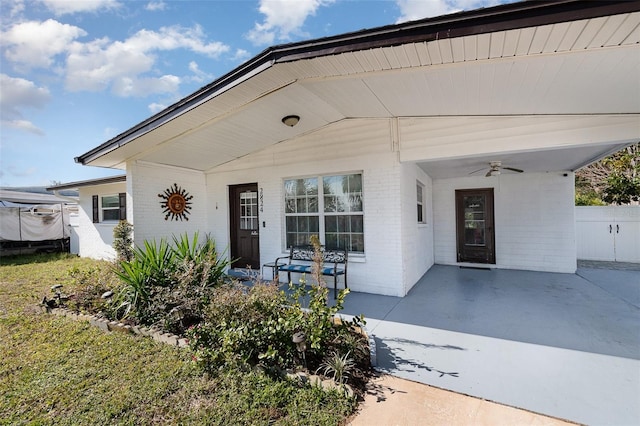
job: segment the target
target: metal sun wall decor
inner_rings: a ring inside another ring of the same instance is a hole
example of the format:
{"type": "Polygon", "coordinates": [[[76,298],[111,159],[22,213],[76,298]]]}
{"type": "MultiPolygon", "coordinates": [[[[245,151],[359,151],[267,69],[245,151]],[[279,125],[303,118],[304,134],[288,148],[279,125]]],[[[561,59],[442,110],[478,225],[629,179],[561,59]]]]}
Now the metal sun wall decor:
{"type": "Polygon", "coordinates": [[[163,209],[163,213],[165,214],[165,220],[168,220],[170,216],[172,220],[189,220],[188,215],[190,212],[193,196],[189,195],[188,192],[183,189],[175,183],[163,192],[157,196],[163,199],[160,203],[163,209]]]}

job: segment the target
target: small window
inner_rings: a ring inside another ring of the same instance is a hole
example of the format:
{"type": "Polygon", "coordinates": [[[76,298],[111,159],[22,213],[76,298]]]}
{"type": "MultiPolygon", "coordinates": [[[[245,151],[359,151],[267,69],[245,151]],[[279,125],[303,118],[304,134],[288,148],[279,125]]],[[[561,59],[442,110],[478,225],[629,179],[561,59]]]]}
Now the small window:
{"type": "Polygon", "coordinates": [[[426,223],[425,207],[424,202],[424,186],[418,181],[416,186],[417,192],[417,223],[426,223]]]}
{"type": "Polygon", "coordinates": [[[93,196],[93,222],[96,223],[103,221],[111,221],[126,220],[126,193],[121,193],[119,194],[113,194],[100,196],[96,195],[93,196]]]}
{"type": "Polygon", "coordinates": [[[101,196],[102,221],[110,221],[119,220],[119,212],[120,208],[118,195],[110,195],[106,196],[101,196]]]}

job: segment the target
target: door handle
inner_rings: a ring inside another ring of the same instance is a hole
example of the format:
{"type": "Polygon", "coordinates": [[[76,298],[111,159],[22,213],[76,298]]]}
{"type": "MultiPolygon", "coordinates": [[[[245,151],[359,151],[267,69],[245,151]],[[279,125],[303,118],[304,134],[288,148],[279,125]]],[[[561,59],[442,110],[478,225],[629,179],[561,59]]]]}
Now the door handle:
{"type": "Polygon", "coordinates": [[[610,235],[612,232],[612,226],[610,223],[609,228],[610,235]]]}
{"type": "Polygon", "coordinates": [[[619,224],[617,224],[616,227],[616,232],[618,235],[619,231],[619,224]]]}

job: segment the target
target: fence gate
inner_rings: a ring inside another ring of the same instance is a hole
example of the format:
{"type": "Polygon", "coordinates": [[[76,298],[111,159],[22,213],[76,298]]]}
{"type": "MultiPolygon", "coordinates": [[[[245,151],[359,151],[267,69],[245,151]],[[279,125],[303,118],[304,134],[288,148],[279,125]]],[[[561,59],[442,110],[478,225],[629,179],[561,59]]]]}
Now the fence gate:
{"type": "Polygon", "coordinates": [[[576,210],[576,223],[577,259],[609,261],[632,262],[640,263],[640,206],[578,206],[576,210]]]}

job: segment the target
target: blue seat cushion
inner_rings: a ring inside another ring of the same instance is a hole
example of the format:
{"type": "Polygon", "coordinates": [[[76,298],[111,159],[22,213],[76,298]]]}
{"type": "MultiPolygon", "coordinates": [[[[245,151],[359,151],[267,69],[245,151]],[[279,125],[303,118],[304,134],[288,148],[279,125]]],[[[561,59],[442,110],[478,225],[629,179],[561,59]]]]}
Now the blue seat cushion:
{"type": "Polygon", "coordinates": [[[305,265],[301,265],[291,264],[289,265],[284,265],[279,267],[280,272],[281,271],[292,272],[297,272],[302,273],[311,272],[311,266],[305,265]]]}
{"type": "MultiPolygon", "coordinates": [[[[303,265],[292,264],[288,265],[284,265],[279,267],[280,271],[288,272],[309,273],[312,271],[312,267],[309,265],[303,265]]],[[[334,268],[330,267],[322,267],[322,274],[332,276],[334,275],[334,268]]],[[[345,273],[345,271],[338,268],[335,272],[336,275],[341,275],[345,273]]]]}

